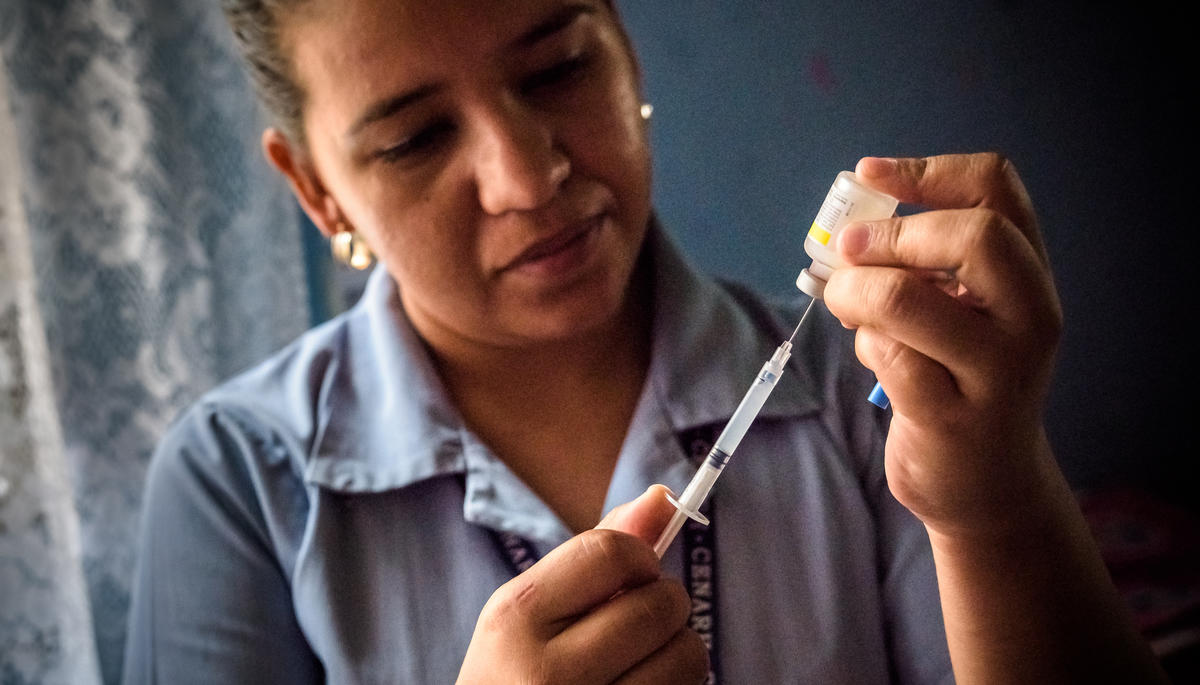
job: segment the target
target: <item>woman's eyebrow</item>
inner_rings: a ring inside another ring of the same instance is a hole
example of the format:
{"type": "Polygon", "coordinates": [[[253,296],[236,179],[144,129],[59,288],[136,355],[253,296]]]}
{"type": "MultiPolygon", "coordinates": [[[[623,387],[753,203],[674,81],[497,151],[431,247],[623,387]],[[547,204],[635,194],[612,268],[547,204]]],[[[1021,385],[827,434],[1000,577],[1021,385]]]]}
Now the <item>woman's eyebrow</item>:
{"type": "Polygon", "coordinates": [[[594,14],[596,9],[592,4],[576,3],[564,7],[554,13],[547,19],[538,24],[511,43],[510,48],[527,48],[548,37],[566,28],[579,18],[580,16],[594,14]]]}
{"type": "Polygon", "coordinates": [[[350,139],[368,125],[375,122],[389,117],[406,107],[411,105],[418,101],[431,95],[440,90],[440,86],[434,85],[426,85],[396,96],[388,97],[369,106],[346,131],[345,138],[350,139]]]}

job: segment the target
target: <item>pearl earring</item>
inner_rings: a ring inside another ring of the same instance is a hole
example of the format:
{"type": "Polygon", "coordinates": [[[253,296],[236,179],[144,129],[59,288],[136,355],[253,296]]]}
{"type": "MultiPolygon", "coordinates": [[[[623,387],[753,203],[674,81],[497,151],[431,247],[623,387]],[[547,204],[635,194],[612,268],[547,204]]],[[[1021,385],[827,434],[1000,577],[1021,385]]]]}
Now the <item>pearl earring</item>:
{"type": "Polygon", "coordinates": [[[640,115],[643,120],[649,121],[652,115],[654,109],[652,104],[648,103],[643,103],[640,108],[640,115]]]}

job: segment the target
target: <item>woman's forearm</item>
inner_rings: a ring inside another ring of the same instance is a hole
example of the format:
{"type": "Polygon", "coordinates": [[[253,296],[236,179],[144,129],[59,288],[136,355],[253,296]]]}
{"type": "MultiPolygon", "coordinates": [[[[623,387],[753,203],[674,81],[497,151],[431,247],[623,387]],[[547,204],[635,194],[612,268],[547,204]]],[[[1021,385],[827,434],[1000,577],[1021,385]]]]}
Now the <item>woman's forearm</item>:
{"type": "Polygon", "coordinates": [[[1014,516],[1013,524],[990,536],[930,531],[951,658],[958,683],[1168,682],[1149,647],[1133,626],[1130,612],[1115,589],[1074,498],[1046,449],[1043,461],[1045,492],[1035,493],[1014,516]]]}

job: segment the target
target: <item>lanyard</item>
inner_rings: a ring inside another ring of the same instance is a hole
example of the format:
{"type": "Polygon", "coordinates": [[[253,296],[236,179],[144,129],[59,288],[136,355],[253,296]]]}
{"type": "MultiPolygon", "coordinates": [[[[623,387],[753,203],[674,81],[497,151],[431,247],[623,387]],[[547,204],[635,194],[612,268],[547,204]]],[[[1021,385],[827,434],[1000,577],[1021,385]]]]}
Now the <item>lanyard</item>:
{"type": "MultiPolygon", "coordinates": [[[[716,548],[715,543],[716,511],[711,495],[706,504],[705,511],[710,524],[705,526],[689,518],[680,533],[683,552],[683,582],[691,598],[690,627],[700,635],[708,651],[711,666],[705,685],[718,685],[720,672],[717,645],[718,632],[716,548]]],[[[508,532],[489,531],[514,575],[518,575],[538,561],[540,557],[535,547],[526,539],[508,532]]],[[[716,436],[716,426],[703,426],[683,432],[680,437],[683,448],[693,462],[697,463],[708,454],[716,436]]]]}

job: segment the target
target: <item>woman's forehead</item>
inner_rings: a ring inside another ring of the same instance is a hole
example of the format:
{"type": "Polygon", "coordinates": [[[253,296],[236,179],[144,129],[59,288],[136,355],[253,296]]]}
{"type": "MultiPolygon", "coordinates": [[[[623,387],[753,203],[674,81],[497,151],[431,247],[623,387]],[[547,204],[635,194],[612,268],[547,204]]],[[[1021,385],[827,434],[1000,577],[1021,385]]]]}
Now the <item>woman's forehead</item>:
{"type": "Polygon", "coordinates": [[[312,0],[292,17],[285,17],[282,23],[287,40],[293,49],[303,49],[312,44],[327,44],[341,40],[366,52],[393,46],[411,46],[414,53],[435,49],[440,53],[472,51],[492,51],[504,48],[533,27],[563,15],[607,13],[611,3],[600,0],[312,0]]]}
{"type": "Polygon", "coordinates": [[[359,100],[384,89],[394,89],[407,82],[413,85],[437,78],[438,74],[476,64],[485,65],[509,52],[515,52],[585,16],[611,16],[608,1],[598,0],[312,0],[303,12],[282,21],[285,44],[295,64],[297,78],[308,96],[322,98],[332,89],[339,99],[359,100]]]}

